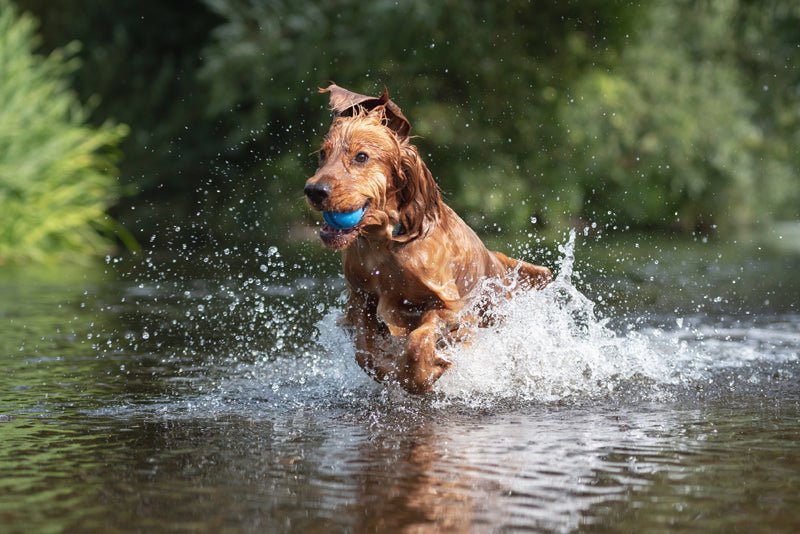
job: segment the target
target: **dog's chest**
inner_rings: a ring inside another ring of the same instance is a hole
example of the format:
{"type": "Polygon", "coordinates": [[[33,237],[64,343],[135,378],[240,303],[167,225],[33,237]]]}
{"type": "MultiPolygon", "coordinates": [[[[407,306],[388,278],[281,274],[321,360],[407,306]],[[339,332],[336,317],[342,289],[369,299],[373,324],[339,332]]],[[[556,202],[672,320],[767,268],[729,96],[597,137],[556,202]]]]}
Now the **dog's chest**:
{"type": "Polygon", "coordinates": [[[365,291],[379,298],[390,298],[406,305],[417,305],[430,301],[432,295],[428,288],[415,277],[415,273],[404,266],[402,261],[389,252],[379,253],[373,250],[366,251],[357,249],[345,251],[343,259],[344,274],[350,285],[365,291]]]}
{"type": "Polygon", "coordinates": [[[409,272],[401,263],[390,257],[376,257],[376,255],[345,257],[344,268],[345,275],[351,287],[366,292],[375,298],[377,306],[376,312],[379,319],[386,325],[393,336],[404,336],[418,325],[422,312],[435,299],[435,295],[409,272]]]}

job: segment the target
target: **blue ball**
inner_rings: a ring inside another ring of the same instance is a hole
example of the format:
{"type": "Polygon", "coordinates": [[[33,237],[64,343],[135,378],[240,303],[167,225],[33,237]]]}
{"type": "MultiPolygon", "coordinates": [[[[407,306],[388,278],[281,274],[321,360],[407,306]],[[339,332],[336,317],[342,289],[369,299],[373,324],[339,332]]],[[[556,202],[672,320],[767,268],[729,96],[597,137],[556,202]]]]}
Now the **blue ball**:
{"type": "Polygon", "coordinates": [[[337,230],[344,230],[351,229],[359,223],[364,215],[365,210],[363,207],[357,210],[349,212],[337,212],[323,211],[323,218],[328,225],[337,230]]]}

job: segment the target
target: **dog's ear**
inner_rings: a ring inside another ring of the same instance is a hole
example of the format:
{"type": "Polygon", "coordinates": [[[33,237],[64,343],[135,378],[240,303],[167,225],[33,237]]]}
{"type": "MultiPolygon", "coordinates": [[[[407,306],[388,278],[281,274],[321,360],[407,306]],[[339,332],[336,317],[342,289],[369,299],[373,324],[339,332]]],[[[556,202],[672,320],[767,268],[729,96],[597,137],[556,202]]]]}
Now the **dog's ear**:
{"type": "Polygon", "coordinates": [[[385,86],[381,97],[372,97],[359,94],[340,87],[333,83],[326,88],[320,88],[319,93],[330,93],[330,106],[336,117],[343,116],[352,116],[356,108],[360,107],[368,112],[379,107],[383,107],[388,127],[392,130],[402,139],[408,137],[411,129],[410,123],[396,104],[389,97],[388,90],[385,86]]]}
{"type": "Polygon", "coordinates": [[[400,224],[403,232],[394,239],[398,241],[407,241],[427,232],[428,228],[440,218],[442,204],[441,195],[437,184],[430,171],[420,157],[416,147],[404,142],[401,147],[401,156],[395,179],[399,204],[398,208],[400,224]]]}

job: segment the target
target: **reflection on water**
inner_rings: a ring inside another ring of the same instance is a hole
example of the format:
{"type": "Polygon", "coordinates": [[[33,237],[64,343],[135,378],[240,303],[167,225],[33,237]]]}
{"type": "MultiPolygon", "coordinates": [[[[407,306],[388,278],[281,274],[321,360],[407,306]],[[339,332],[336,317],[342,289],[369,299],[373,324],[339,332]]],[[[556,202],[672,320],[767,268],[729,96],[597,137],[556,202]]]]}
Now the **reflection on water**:
{"type": "Polygon", "coordinates": [[[13,477],[3,477],[4,495],[17,495],[16,508],[2,498],[4,519],[18,525],[58,525],[72,529],[190,529],[214,532],[226,526],[241,529],[366,531],[422,527],[459,531],[536,527],[560,532],[582,526],[624,526],[623,530],[676,526],[713,530],[733,526],[784,529],[798,525],[800,449],[797,443],[798,398],[769,399],[757,410],[748,398],[740,406],[705,405],[693,408],[672,405],[564,407],[521,407],[489,413],[440,411],[423,406],[389,404],[379,398],[371,399],[372,407],[285,410],[255,417],[230,415],[205,418],[201,410],[190,417],[174,419],[120,409],[112,416],[69,417],[52,429],[52,421],[23,425],[19,419],[4,423],[4,463],[13,462],[18,467],[13,477]]]}
{"type": "Polygon", "coordinates": [[[630,274],[652,269],[652,254],[641,269],[628,262],[613,282],[610,269],[573,277],[584,292],[567,287],[503,308],[508,321],[459,353],[461,362],[433,396],[420,399],[371,383],[352,360],[351,342],[334,326],[341,281],[296,267],[272,249],[248,257],[251,264],[200,277],[163,268],[150,258],[133,276],[120,279],[100,273],[5,273],[0,291],[0,519],[5,531],[276,531],[297,532],[595,530],[795,531],[800,525],[800,327],[795,257],[759,258],[761,269],[730,276],[736,261],[711,263],[694,287],[664,266],[653,285],[683,287],[682,295],[652,293],[652,286],[630,274]],[[725,287],[732,279],[761,296],[738,301],[725,287]],[[603,308],[609,320],[593,316],[592,306],[603,308]]]}

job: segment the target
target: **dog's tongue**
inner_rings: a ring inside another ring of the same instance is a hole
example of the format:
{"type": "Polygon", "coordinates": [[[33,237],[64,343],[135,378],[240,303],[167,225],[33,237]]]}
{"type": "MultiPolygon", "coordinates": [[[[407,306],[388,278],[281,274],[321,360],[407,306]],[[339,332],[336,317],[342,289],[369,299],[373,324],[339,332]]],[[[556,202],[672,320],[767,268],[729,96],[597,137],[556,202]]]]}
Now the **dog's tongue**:
{"type": "Polygon", "coordinates": [[[346,230],[354,227],[360,222],[366,209],[362,208],[348,212],[338,212],[324,211],[322,212],[323,218],[328,225],[334,229],[339,230],[346,230]]]}

